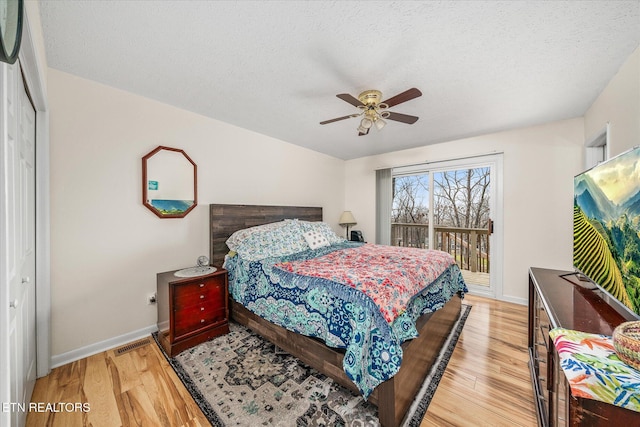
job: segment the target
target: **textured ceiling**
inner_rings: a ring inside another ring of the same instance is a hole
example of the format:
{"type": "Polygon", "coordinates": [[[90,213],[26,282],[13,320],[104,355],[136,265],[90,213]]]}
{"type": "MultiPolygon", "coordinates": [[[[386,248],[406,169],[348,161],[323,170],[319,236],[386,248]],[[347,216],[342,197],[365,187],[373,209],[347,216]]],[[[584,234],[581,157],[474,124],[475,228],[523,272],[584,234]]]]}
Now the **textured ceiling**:
{"type": "Polygon", "coordinates": [[[582,116],[640,42],[640,1],[627,1],[191,1],[187,0],[101,1],[42,0],[40,4],[48,66],[340,158],[349,159],[519,127],[582,116]],[[421,117],[413,126],[392,121],[382,130],[357,137],[358,118],[321,126],[318,122],[357,112],[356,108],[334,96],[339,93],[357,95],[365,89],[379,89],[385,99],[412,87],[421,89],[423,96],[394,107],[392,111],[421,117]]]}

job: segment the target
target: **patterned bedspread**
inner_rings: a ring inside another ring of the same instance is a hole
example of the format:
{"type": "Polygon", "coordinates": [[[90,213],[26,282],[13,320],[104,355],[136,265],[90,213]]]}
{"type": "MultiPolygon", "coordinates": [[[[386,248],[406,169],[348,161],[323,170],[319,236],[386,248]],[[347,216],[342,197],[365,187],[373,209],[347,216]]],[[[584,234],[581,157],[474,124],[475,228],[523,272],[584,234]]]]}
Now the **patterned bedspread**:
{"type": "Polygon", "coordinates": [[[245,261],[239,256],[226,256],[225,267],[229,272],[229,286],[232,297],[253,312],[270,321],[297,333],[319,338],[331,347],[346,349],[343,364],[346,374],[358,387],[366,399],[377,385],[393,376],[399,370],[402,359],[402,343],[417,336],[415,322],[423,314],[435,311],[443,306],[458,292],[466,293],[467,289],[459,269],[450,255],[443,252],[346,242],[340,243],[283,257],[265,259],[258,261],[245,261]]]}
{"type": "Polygon", "coordinates": [[[425,285],[431,283],[455,262],[449,253],[438,251],[427,251],[401,247],[368,244],[360,247],[335,251],[325,256],[299,261],[293,261],[277,264],[275,266],[298,275],[322,278],[347,285],[368,295],[380,309],[386,321],[391,324],[406,308],[412,297],[423,289],[425,285]]]}

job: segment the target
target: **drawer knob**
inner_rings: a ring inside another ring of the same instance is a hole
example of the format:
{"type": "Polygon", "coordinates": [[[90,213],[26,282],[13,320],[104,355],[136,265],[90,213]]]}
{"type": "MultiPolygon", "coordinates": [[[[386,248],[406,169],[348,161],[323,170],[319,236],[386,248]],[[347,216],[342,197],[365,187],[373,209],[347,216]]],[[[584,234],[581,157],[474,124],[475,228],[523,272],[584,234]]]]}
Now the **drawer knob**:
{"type": "Polygon", "coordinates": [[[204,299],[205,296],[204,295],[200,295],[200,299],[204,299]]]}
{"type": "Polygon", "coordinates": [[[203,283],[200,283],[199,286],[201,288],[205,286],[203,283]]]}
{"type": "Polygon", "coordinates": [[[201,323],[204,323],[205,321],[205,319],[201,319],[201,323]]]}
{"type": "Polygon", "coordinates": [[[204,307],[201,307],[201,311],[204,311],[205,310],[204,307]]]}

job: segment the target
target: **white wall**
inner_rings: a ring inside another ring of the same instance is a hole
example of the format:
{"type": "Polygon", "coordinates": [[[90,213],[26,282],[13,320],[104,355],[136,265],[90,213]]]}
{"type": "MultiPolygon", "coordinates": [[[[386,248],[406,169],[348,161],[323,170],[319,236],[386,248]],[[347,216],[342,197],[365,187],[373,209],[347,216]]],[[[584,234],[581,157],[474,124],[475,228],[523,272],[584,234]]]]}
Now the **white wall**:
{"type": "MultiPolygon", "coordinates": [[[[44,37],[42,31],[42,26],[40,17],[39,2],[37,1],[25,1],[24,3],[25,15],[28,22],[29,30],[31,34],[31,38],[34,43],[34,48],[37,59],[36,60],[40,68],[38,69],[44,74],[43,79],[46,75],[47,69],[46,53],[44,41],[44,37]]],[[[45,91],[46,93],[46,78],[44,81],[45,91]]]]}
{"type": "Polygon", "coordinates": [[[589,139],[606,126],[608,121],[610,124],[610,142],[609,153],[612,157],[640,144],[640,45],[630,56],[585,114],[585,134],[589,139]]]}
{"type": "Polygon", "coordinates": [[[492,134],[347,161],[345,172],[346,176],[345,209],[351,209],[358,222],[356,228],[362,230],[367,241],[375,241],[375,169],[406,165],[429,161],[446,160],[481,154],[504,152],[503,188],[504,248],[503,294],[497,298],[518,302],[527,303],[528,267],[533,266],[563,269],[572,269],[572,211],[573,177],[581,168],[581,155],[584,138],[584,126],[582,118],[578,118],[539,126],[492,134]]]}
{"type": "Polygon", "coordinates": [[[148,295],[156,290],[156,273],[194,265],[198,256],[208,254],[208,203],[222,203],[323,206],[325,219],[339,234],[343,231],[337,223],[344,201],[344,161],[160,103],[49,68],[48,81],[51,122],[52,334],[54,360],[63,361],[66,354],[156,324],[156,307],[146,303],[148,295]],[[198,166],[198,206],[183,219],[160,219],[142,205],[141,158],[159,145],[183,149],[198,166]]]}

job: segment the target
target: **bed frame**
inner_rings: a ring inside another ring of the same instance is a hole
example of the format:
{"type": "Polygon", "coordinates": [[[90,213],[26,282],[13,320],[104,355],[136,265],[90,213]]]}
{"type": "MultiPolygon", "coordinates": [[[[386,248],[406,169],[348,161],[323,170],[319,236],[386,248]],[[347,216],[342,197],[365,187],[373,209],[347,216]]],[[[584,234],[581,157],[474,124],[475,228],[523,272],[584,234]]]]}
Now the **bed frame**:
{"type": "MultiPolygon", "coordinates": [[[[377,406],[380,423],[384,427],[398,427],[402,422],[432,365],[436,359],[451,330],[460,316],[461,306],[461,298],[456,295],[441,309],[433,313],[424,315],[417,321],[418,337],[403,344],[403,361],[399,372],[393,377],[378,386],[367,400],[377,406]]],[[[357,387],[346,375],[342,367],[343,351],[329,347],[320,340],[295,333],[272,323],[256,315],[237,302],[231,300],[231,316],[234,321],[246,326],[305,363],[333,379],[340,384],[359,394],[357,387]]],[[[232,233],[240,229],[285,219],[298,219],[312,221],[322,221],[322,208],[311,207],[237,205],[211,204],[210,209],[210,258],[215,266],[221,267],[228,249],[225,242],[232,233]]]]}

